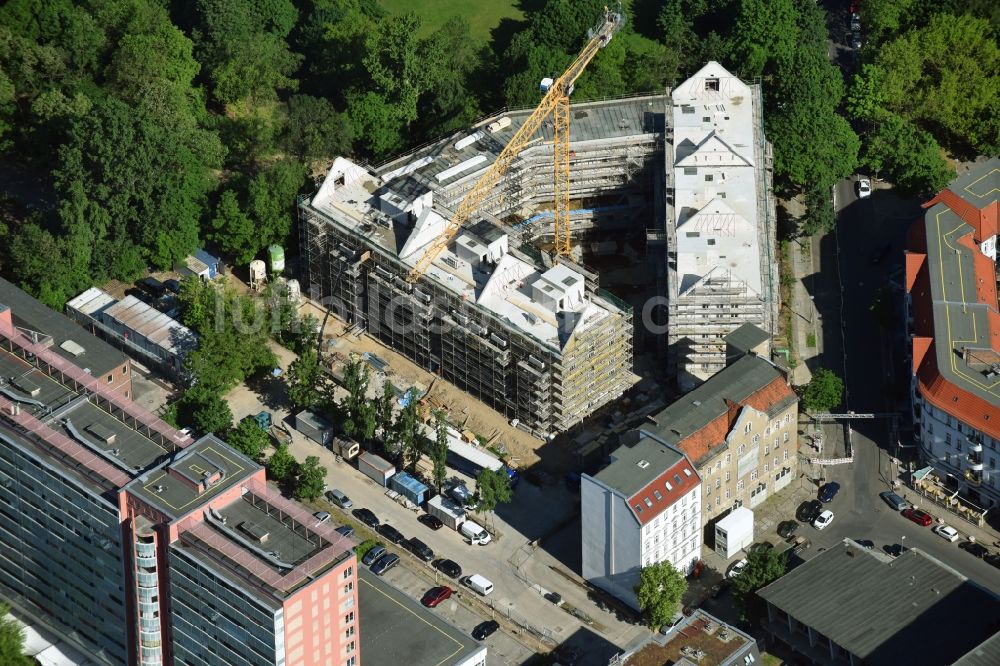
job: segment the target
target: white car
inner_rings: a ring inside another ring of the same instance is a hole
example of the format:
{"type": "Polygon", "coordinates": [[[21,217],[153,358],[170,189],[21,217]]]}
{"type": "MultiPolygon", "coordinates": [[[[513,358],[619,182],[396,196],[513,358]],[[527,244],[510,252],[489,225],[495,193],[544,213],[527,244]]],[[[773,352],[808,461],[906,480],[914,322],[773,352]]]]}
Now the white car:
{"type": "Polygon", "coordinates": [[[866,198],[870,196],[872,191],[872,187],[870,179],[865,178],[860,178],[857,182],[857,189],[859,198],[866,198]]]}
{"type": "Polygon", "coordinates": [[[727,574],[727,578],[735,578],[741,574],[747,566],[747,559],[741,559],[732,566],[727,574]]]}
{"type": "Polygon", "coordinates": [[[947,525],[942,524],[934,527],[932,531],[951,543],[958,540],[959,534],[955,529],[947,525]]]}
{"type": "Polygon", "coordinates": [[[833,512],[829,510],[825,510],[813,521],[813,525],[816,529],[820,530],[824,529],[831,524],[834,518],[833,512]]]}

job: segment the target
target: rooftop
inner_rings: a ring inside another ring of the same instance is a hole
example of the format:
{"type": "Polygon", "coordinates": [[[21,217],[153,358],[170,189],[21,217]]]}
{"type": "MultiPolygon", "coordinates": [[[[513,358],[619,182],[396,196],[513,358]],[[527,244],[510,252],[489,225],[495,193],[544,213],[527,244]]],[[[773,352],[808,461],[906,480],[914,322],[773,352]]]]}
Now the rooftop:
{"type": "Polygon", "coordinates": [[[819,554],[761,590],[761,596],[802,623],[815,629],[872,666],[911,663],[941,664],[952,663],[995,634],[1000,606],[1000,598],[917,549],[912,549],[897,558],[887,558],[879,553],[868,551],[846,539],[841,543],[819,554]],[[926,640],[926,636],[945,636],[948,640],[926,640]]]}
{"type": "Polygon", "coordinates": [[[747,355],[737,360],[673,403],[660,412],[649,417],[652,423],[642,427],[686,453],[696,465],[717,445],[724,444],[733,424],[744,406],[748,406],[771,415],[776,414],[798,400],[788,385],[784,375],[768,361],[753,355],[747,355]]]}
{"type": "Polygon", "coordinates": [[[180,355],[194,346],[196,339],[195,333],[179,322],[129,294],[123,299],[104,308],[96,317],[105,321],[112,320],[124,327],[134,331],[172,354],[180,355]]]}
{"type": "Polygon", "coordinates": [[[770,335],[762,329],[750,323],[745,323],[726,335],[725,340],[728,345],[744,353],[747,353],[754,348],[770,339],[770,335]]]}
{"type": "Polygon", "coordinates": [[[363,629],[361,633],[361,652],[367,662],[373,664],[405,664],[409,666],[447,666],[464,663],[473,655],[487,650],[486,646],[478,643],[468,633],[460,631],[434,613],[429,613],[417,602],[362,568],[358,575],[360,615],[363,619],[363,629]]]}
{"type": "Polygon", "coordinates": [[[171,545],[200,560],[205,566],[219,570],[223,575],[236,576],[266,592],[276,606],[289,596],[324,572],[353,555],[354,541],[337,533],[332,526],[318,522],[305,507],[282,497],[277,491],[271,488],[258,476],[241,481],[241,496],[225,504],[211,508],[203,501],[200,512],[183,519],[178,526],[179,539],[171,545]]]}
{"type": "Polygon", "coordinates": [[[666,638],[654,635],[649,642],[625,661],[625,666],[658,666],[665,664],[701,663],[718,665],[730,663],[745,664],[744,660],[730,661],[751,652],[755,644],[754,639],[742,631],[723,622],[699,608],[690,616],[685,618],[666,638]]]}
{"type": "Polygon", "coordinates": [[[998,311],[995,238],[998,223],[997,202],[1000,189],[1000,158],[994,158],[959,178],[925,205],[927,210],[909,250],[906,263],[908,289],[913,296],[915,334],[914,343],[914,371],[919,375],[924,395],[946,412],[958,415],[965,422],[1000,438],[1000,315],[998,311]]]}
{"type": "Polygon", "coordinates": [[[49,349],[82,368],[88,368],[95,374],[100,375],[127,363],[127,356],[107,343],[93,335],[61,313],[51,309],[35,299],[5,279],[0,278],[0,304],[10,307],[14,326],[51,337],[49,349]]]}
{"type": "Polygon", "coordinates": [[[259,469],[258,465],[243,456],[214,435],[209,434],[177,453],[157,467],[138,477],[127,488],[130,492],[172,519],[181,517],[259,469]]]}

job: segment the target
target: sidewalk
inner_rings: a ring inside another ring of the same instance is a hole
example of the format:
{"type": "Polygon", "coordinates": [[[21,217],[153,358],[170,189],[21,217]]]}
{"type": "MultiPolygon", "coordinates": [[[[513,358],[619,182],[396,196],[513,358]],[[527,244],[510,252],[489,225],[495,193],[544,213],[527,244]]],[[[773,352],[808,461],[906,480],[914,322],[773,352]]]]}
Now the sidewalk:
{"type": "MultiPolygon", "coordinates": [[[[805,362],[822,354],[823,348],[821,319],[806,284],[817,271],[814,259],[819,254],[819,243],[816,237],[809,236],[799,238],[790,242],[790,250],[794,280],[792,291],[792,304],[786,304],[792,311],[791,321],[794,358],[798,361],[792,372],[792,381],[794,385],[805,385],[811,380],[811,373],[805,362]]],[[[786,209],[791,217],[798,219],[805,213],[804,208],[798,200],[793,199],[786,202],[786,209]]]]}

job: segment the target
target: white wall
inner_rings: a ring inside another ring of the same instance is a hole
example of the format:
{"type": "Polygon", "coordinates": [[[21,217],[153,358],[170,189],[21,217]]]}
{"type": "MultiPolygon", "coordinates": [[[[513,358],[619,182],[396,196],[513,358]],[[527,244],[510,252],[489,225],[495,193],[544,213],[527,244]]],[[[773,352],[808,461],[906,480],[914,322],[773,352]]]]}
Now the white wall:
{"type": "Polygon", "coordinates": [[[633,589],[638,582],[640,560],[640,531],[638,522],[627,506],[623,497],[587,475],[583,475],[581,484],[582,574],[585,579],[612,594],[636,609],[637,603],[633,589]]]}
{"type": "MultiPolygon", "coordinates": [[[[929,463],[943,462],[962,471],[970,467],[968,456],[971,444],[970,438],[979,435],[982,440],[983,482],[980,486],[971,488],[992,499],[995,505],[1000,505],[1000,442],[993,438],[947,414],[925,400],[921,400],[922,406],[921,424],[918,435],[925,456],[929,463]]],[[[985,508],[989,508],[989,502],[982,502],[985,508]]]]}

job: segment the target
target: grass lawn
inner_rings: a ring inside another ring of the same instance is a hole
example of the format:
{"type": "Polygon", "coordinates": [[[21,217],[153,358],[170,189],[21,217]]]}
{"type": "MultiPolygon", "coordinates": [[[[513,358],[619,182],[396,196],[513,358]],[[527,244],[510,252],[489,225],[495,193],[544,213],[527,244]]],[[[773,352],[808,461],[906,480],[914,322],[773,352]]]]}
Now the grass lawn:
{"type": "Polygon", "coordinates": [[[519,0],[379,0],[382,7],[391,13],[403,13],[411,11],[419,16],[422,24],[420,32],[421,37],[429,34],[442,25],[451,17],[457,15],[463,16],[469,21],[472,38],[484,44],[491,39],[491,31],[504,19],[510,19],[521,22],[524,18],[523,12],[514,5],[519,4],[519,0]]]}

